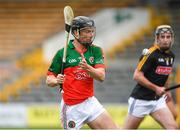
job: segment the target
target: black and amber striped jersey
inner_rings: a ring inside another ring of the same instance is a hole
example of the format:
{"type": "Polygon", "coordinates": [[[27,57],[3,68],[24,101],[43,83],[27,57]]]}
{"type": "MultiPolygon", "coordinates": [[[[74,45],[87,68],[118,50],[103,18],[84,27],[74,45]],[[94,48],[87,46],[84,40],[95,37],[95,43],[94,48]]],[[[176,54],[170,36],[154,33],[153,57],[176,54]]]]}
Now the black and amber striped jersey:
{"type": "MultiPolygon", "coordinates": [[[[153,45],[153,46],[149,48],[149,54],[141,56],[138,64],[137,69],[143,72],[145,77],[151,82],[159,86],[164,86],[167,80],[169,75],[172,71],[172,68],[174,61],[175,56],[172,51],[161,51],[159,47],[157,45],[153,45]]],[[[149,100],[153,100],[157,99],[156,92],[142,85],[137,83],[130,96],[136,98],[136,99],[149,100]]]]}

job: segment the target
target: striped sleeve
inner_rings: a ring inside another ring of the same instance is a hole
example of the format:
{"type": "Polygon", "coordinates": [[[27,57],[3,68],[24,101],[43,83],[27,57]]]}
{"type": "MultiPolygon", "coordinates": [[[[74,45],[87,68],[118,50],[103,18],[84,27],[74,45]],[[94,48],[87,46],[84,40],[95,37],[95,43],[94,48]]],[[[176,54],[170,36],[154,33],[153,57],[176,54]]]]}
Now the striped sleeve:
{"type": "Polygon", "coordinates": [[[153,53],[157,48],[153,46],[153,48],[152,46],[149,50],[149,55],[146,55],[142,56],[138,64],[137,69],[144,72],[153,65],[153,59],[154,59],[152,55],[153,53]]]}
{"type": "Polygon", "coordinates": [[[46,74],[51,75],[51,74],[55,75],[59,74],[61,70],[62,60],[62,51],[58,51],[55,55],[48,70],[48,73],[46,74]]]}

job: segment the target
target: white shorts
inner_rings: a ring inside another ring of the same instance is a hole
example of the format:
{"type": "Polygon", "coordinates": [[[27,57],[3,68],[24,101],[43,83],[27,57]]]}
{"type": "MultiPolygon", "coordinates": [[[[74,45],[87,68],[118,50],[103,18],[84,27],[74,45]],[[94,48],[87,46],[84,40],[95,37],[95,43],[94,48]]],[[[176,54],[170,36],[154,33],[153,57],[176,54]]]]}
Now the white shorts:
{"type": "Polygon", "coordinates": [[[83,125],[84,124],[92,121],[96,119],[99,115],[105,111],[104,107],[100,104],[98,100],[97,100],[94,96],[87,99],[83,102],[79,104],[73,105],[70,106],[65,104],[63,100],[61,102],[61,118],[62,126],[64,129],[79,130],[83,125]]]}
{"type": "Polygon", "coordinates": [[[149,100],[151,101],[136,99],[132,97],[129,98],[128,102],[129,106],[128,109],[128,113],[134,116],[139,117],[143,117],[152,113],[162,108],[167,107],[165,99],[165,97],[163,96],[157,100],[149,100]]]}

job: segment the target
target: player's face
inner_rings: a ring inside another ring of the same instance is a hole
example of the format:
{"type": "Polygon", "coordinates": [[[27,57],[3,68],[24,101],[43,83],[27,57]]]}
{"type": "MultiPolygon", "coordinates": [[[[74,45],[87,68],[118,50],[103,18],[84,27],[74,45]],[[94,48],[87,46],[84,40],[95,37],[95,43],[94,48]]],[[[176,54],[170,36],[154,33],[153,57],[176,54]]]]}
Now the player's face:
{"type": "Polygon", "coordinates": [[[163,33],[159,35],[157,41],[159,45],[159,46],[162,50],[166,50],[170,49],[172,41],[172,37],[171,33],[163,33]]]}
{"type": "Polygon", "coordinates": [[[80,35],[79,40],[83,43],[90,43],[94,40],[95,34],[95,28],[93,27],[87,27],[85,28],[84,28],[80,30],[80,34],[78,35],[80,35]]]}

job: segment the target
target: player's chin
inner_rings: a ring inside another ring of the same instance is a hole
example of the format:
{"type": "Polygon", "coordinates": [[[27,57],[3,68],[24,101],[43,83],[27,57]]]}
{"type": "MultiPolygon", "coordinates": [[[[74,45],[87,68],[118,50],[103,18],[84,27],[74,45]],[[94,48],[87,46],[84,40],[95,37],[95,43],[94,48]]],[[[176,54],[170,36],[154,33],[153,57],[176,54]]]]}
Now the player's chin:
{"type": "Polygon", "coordinates": [[[83,45],[91,45],[92,41],[93,40],[85,40],[81,42],[85,44],[83,45]]]}
{"type": "Polygon", "coordinates": [[[169,44],[168,46],[164,46],[160,48],[165,51],[170,49],[170,48],[169,44]]]}
{"type": "Polygon", "coordinates": [[[88,38],[83,41],[89,43],[92,42],[92,39],[90,38],[88,38]]]}

